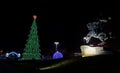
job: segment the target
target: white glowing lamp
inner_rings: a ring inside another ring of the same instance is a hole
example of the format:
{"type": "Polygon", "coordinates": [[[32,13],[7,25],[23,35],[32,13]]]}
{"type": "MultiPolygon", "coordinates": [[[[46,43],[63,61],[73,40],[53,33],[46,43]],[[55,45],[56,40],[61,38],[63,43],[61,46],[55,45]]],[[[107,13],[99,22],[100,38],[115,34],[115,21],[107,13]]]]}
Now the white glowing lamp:
{"type": "Polygon", "coordinates": [[[9,53],[6,53],[5,56],[8,57],[9,55],[9,53]]]}
{"type": "Polygon", "coordinates": [[[54,44],[58,45],[60,43],[58,42],[54,42],[54,44]]]}
{"type": "Polygon", "coordinates": [[[56,46],[56,51],[57,49],[57,44],[58,46],[59,42],[54,42],[54,43],[56,46]]]}

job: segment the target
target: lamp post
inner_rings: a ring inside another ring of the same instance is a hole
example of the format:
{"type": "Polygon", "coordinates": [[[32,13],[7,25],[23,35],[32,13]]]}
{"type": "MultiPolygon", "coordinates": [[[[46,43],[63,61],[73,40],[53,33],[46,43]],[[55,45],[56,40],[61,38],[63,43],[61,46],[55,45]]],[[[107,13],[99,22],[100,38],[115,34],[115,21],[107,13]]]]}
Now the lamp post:
{"type": "Polygon", "coordinates": [[[58,51],[58,46],[59,42],[54,42],[55,46],[55,50],[57,51],[53,54],[53,59],[58,59],[63,58],[63,57],[62,53],[58,51]]]}
{"type": "Polygon", "coordinates": [[[55,42],[53,43],[57,46],[55,48],[57,52],[57,47],[59,43],[60,42],[55,42]]]}

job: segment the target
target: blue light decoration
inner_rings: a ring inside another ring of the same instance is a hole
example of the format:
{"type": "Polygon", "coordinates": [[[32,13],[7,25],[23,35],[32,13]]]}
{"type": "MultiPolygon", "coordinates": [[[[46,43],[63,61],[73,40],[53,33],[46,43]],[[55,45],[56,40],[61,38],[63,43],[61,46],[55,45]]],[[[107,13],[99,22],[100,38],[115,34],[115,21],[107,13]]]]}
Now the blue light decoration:
{"type": "Polygon", "coordinates": [[[5,55],[6,57],[11,59],[20,58],[21,56],[21,54],[13,51],[9,53],[6,53],[5,55]]]}
{"type": "Polygon", "coordinates": [[[53,55],[53,59],[58,59],[63,58],[63,54],[57,50],[59,49],[58,48],[59,42],[54,42],[55,46],[56,45],[55,49],[56,51],[53,55]]]}
{"type": "Polygon", "coordinates": [[[53,59],[58,59],[63,58],[63,56],[61,52],[57,51],[53,54],[53,59]]]}

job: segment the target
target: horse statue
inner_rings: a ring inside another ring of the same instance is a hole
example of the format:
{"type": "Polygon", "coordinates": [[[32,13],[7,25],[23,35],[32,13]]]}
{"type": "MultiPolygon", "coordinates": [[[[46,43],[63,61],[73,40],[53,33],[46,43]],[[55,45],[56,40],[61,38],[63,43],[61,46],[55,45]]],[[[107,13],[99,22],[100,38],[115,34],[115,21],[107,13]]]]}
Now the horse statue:
{"type": "MultiPolygon", "coordinates": [[[[89,33],[83,38],[86,42],[88,44],[92,37],[93,37],[98,39],[102,42],[97,45],[104,45],[106,40],[108,39],[108,38],[105,33],[102,32],[98,33],[97,30],[99,27],[102,31],[103,24],[102,26],[102,23],[106,23],[108,21],[104,19],[102,19],[96,22],[92,22],[87,24],[87,27],[89,31],[89,33]]],[[[108,18],[109,20],[111,19],[109,18],[108,18]]]]}

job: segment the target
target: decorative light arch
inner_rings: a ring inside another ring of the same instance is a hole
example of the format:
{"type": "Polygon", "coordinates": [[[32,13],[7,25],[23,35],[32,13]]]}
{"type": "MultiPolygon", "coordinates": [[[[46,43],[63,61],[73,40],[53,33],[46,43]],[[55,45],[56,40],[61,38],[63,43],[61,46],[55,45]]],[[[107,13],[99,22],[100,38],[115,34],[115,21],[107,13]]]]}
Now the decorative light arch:
{"type": "Polygon", "coordinates": [[[13,54],[17,56],[18,57],[22,56],[21,55],[21,54],[13,51],[9,53],[6,53],[6,57],[8,57],[13,54]]]}

